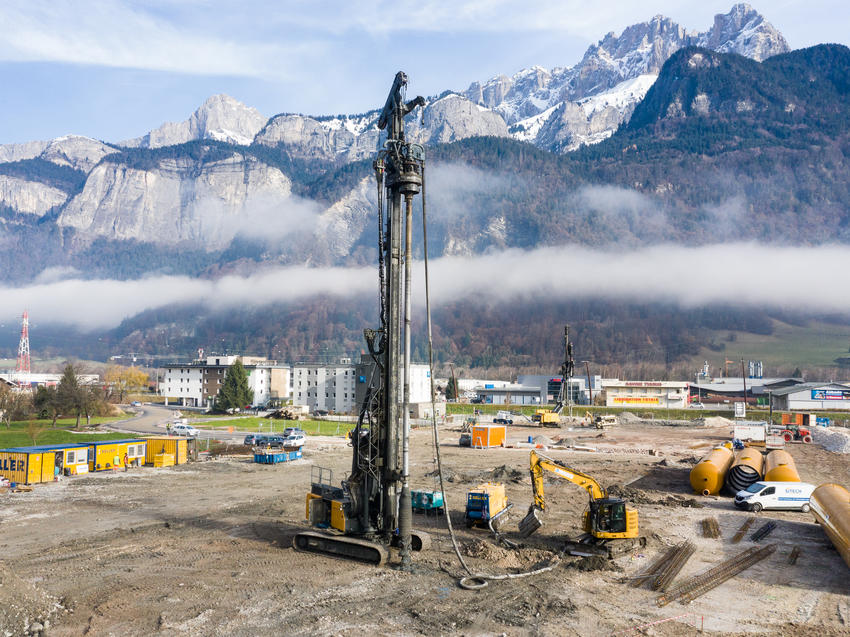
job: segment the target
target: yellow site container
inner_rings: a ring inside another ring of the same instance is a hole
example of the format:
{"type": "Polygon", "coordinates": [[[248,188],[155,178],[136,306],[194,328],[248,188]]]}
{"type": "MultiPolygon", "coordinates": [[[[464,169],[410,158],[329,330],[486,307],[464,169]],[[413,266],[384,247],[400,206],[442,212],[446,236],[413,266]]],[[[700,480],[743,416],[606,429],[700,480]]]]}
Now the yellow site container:
{"type": "Polygon", "coordinates": [[[160,453],[154,456],[153,462],[153,466],[159,468],[163,467],[174,466],[175,462],[175,458],[173,454],[160,453]]]}
{"type": "Polygon", "coordinates": [[[142,439],[127,439],[110,441],[94,442],[89,444],[89,452],[88,456],[89,470],[93,472],[123,468],[125,453],[127,456],[128,466],[140,466],[145,463],[146,449],[146,442],[142,439]]]}
{"type": "Polygon", "coordinates": [[[169,454],[174,456],[174,464],[186,464],[188,457],[188,439],[184,437],[166,436],[160,437],[153,437],[146,439],[146,445],[145,464],[154,464],[155,457],[160,454],[169,454]]]}
{"type": "Polygon", "coordinates": [[[480,448],[504,446],[506,441],[506,425],[472,425],[471,446],[480,448]]]}
{"type": "Polygon", "coordinates": [[[69,444],[57,445],[12,448],[0,450],[0,475],[13,482],[24,484],[31,484],[52,481],[57,473],[64,475],[84,474],[88,472],[88,450],[86,445],[69,444]]]}
{"type": "Polygon", "coordinates": [[[733,461],[734,456],[731,450],[723,446],[714,449],[695,466],[690,473],[690,484],[695,492],[705,495],[717,494],[723,486],[725,477],[733,461]]]}
{"type": "Polygon", "coordinates": [[[793,482],[800,482],[800,478],[797,472],[793,458],[789,453],[783,450],[773,450],[767,456],[764,466],[764,481],[793,482]]]}
{"type": "Polygon", "coordinates": [[[832,483],[819,485],[810,495],[810,503],[811,511],[849,568],[850,566],[850,493],[842,486],[832,483]]]}

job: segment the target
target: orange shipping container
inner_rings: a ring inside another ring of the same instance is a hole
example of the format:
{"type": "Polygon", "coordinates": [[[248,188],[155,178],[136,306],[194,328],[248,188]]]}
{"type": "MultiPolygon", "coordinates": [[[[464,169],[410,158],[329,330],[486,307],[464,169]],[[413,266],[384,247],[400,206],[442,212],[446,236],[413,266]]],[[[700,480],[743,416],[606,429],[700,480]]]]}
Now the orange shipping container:
{"type": "Polygon", "coordinates": [[[474,425],[472,428],[472,435],[471,446],[474,448],[482,448],[504,446],[506,442],[506,425],[474,425]]]}

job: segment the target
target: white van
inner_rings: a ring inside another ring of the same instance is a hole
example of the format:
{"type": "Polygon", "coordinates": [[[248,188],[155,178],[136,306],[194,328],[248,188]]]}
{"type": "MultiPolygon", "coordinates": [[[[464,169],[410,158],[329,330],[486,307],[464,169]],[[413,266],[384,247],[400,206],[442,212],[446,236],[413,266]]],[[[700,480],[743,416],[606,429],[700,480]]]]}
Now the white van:
{"type": "Polygon", "coordinates": [[[753,484],[745,490],[740,491],[736,494],[734,503],[736,507],[758,512],[764,509],[781,509],[808,512],[810,508],[809,500],[815,486],[811,484],[800,482],[774,482],[760,481],[753,484]]]}

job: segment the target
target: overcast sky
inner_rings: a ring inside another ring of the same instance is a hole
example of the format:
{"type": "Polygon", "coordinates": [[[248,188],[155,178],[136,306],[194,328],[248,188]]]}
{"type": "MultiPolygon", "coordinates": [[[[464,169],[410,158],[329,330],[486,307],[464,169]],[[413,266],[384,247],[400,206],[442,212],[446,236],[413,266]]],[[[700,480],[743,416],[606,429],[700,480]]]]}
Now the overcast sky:
{"type": "MultiPolygon", "coordinates": [[[[260,110],[266,117],[284,111],[320,114],[363,112],[382,105],[395,71],[403,69],[411,76],[411,93],[433,95],[447,89],[459,90],[499,73],[510,74],[529,66],[570,66],[579,61],[587,46],[606,34],[663,13],[690,30],[707,30],[715,14],[728,12],[733,3],[728,0],[660,0],[638,3],[628,0],[445,0],[175,0],[2,0],[0,7],[0,143],[45,139],[71,133],[112,141],[138,136],[166,121],[182,121],[210,95],[224,92],[260,110]]],[[[824,42],[848,42],[850,11],[845,0],[775,0],[751,3],[784,34],[793,49],[824,42]]]]}

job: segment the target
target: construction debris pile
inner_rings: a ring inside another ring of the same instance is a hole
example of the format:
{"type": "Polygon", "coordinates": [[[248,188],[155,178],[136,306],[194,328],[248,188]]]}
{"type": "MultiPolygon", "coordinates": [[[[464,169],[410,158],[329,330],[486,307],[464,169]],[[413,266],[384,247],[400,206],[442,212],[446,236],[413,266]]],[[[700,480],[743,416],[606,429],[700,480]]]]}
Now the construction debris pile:
{"type": "Polygon", "coordinates": [[[812,428],[814,442],[829,451],[846,454],[850,453],[850,431],[844,428],[826,427],[818,425],[812,428]]]}

